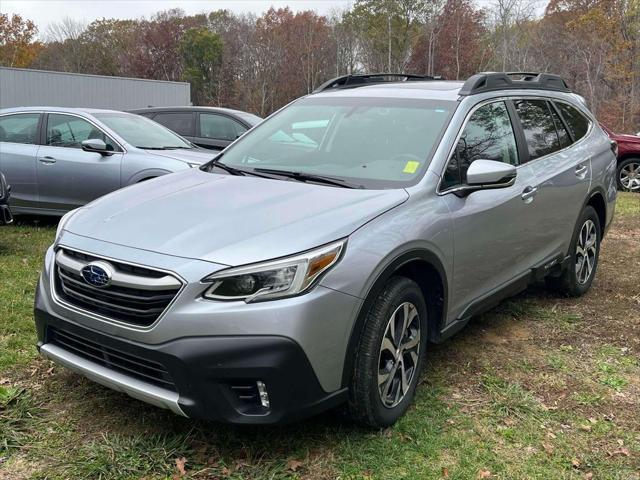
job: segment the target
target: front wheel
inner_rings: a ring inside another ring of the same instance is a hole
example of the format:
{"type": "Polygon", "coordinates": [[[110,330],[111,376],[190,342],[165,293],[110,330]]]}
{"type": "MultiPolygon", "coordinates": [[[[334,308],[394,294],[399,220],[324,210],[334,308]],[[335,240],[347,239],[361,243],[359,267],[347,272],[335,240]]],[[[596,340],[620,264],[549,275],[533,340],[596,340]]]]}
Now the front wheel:
{"type": "Polygon", "coordinates": [[[640,158],[630,158],[619,162],[617,169],[617,179],[618,189],[625,191],[640,192],[640,158]]]}
{"type": "Polygon", "coordinates": [[[547,284],[551,287],[566,295],[575,297],[580,296],[588,291],[594,279],[598,263],[601,237],[601,230],[599,218],[593,207],[587,206],[583,211],[573,236],[569,254],[569,264],[559,277],[547,277],[547,284]]]}
{"type": "Polygon", "coordinates": [[[427,341],[427,308],[421,290],[417,284],[411,280],[403,277],[393,277],[378,295],[368,313],[356,357],[350,388],[348,410],[349,416],[359,423],[378,428],[389,426],[397,421],[406,411],[412,402],[418,378],[423,366],[427,341]]]}

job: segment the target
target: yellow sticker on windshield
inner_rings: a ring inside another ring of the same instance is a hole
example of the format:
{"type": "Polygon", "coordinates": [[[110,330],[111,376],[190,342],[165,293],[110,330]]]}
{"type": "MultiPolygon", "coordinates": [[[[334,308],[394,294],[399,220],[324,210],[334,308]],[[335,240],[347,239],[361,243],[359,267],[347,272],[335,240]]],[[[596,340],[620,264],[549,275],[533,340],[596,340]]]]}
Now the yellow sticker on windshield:
{"type": "Polygon", "coordinates": [[[403,170],[403,173],[407,173],[411,174],[415,173],[419,166],[420,166],[420,162],[414,161],[408,161],[405,166],[403,170]]]}

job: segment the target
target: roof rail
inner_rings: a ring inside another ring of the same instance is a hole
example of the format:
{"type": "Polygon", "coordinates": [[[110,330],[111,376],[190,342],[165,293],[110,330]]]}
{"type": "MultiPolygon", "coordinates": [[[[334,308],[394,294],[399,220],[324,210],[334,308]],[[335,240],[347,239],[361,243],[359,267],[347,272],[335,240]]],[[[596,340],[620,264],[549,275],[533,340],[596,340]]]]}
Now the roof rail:
{"type": "Polygon", "coordinates": [[[394,82],[419,81],[440,80],[442,77],[435,76],[393,73],[376,73],[374,74],[350,74],[334,78],[324,83],[314,90],[313,93],[317,93],[329,90],[351,88],[355,88],[368,85],[394,82]]]}
{"type": "Polygon", "coordinates": [[[559,75],[536,72],[483,72],[474,75],[467,79],[460,91],[458,95],[465,96],[486,92],[499,90],[514,89],[526,89],[549,90],[565,92],[572,92],[566,83],[559,75]],[[511,77],[523,77],[520,79],[514,79],[511,77]]]}

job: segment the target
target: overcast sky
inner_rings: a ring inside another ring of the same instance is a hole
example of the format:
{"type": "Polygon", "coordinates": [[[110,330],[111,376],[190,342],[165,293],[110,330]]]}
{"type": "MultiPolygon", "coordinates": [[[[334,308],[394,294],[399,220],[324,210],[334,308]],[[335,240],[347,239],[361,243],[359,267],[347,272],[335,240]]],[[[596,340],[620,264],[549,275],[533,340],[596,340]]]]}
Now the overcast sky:
{"type": "MultiPolygon", "coordinates": [[[[88,22],[101,18],[132,18],[149,17],[159,11],[174,8],[181,8],[189,15],[221,9],[228,9],[238,13],[245,12],[252,12],[259,15],[267,10],[272,6],[276,8],[288,6],[294,11],[303,10],[314,10],[321,14],[329,14],[332,10],[346,8],[353,4],[353,0],[290,0],[286,1],[272,0],[0,0],[0,13],[19,14],[26,18],[34,21],[38,27],[41,34],[45,32],[49,23],[61,20],[67,16],[75,20],[84,20],[88,22]]],[[[476,0],[476,4],[486,6],[495,0],[476,0]]]]}
{"type": "Polygon", "coordinates": [[[288,6],[295,11],[311,9],[323,14],[328,14],[333,9],[340,9],[352,5],[352,0],[291,0],[287,1],[253,0],[63,0],[0,0],[0,12],[11,14],[16,13],[35,22],[41,33],[45,33],[48,23],[58,21],[68,16],[75,20],[85,20],[89,22],[99,18],[138,18],[144,16],[148,17],[159,11],[174,8],[181,8],[188,14],[207,12],[219,9],[227,9],[237,12],[252,12],[260,14],[269,9],[272,5],[276,8],[288,6]]]}

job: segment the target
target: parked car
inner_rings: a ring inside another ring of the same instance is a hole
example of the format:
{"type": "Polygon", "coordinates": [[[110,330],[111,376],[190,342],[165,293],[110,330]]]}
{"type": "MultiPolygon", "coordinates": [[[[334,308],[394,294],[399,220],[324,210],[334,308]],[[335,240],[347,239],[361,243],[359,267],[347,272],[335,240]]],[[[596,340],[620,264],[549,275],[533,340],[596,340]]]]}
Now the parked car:
{"type": "Polygon", "coordinates": [[[626,191],[640,192],[640,131],[637,135],[617,134],[604,125],[601,125],[610,138],[616,142],[618,147],[617,157],[618,161],[617,172],[616,176],[618,189],[626,191]]]}
{"type": "Polygon", "coordinates": [[[246,112],[224,108],[204,107],[155,107],[143,109],[131,110],[130,112],[145,116],[167,127],[200,147],[219,151],[223,149],[250,129],[262,121],[260,117],[246,112]]]}
{"type": "Polygon", "coordinates": [[[212,158],[211,152],[199,149],[170,130],[144,117],[116,111],[70,108],[40,107],[25,107],[0,110],[0,167],[13,187],[11,205],[15,214],[60,215],[117,189],[166,174],[196,167],[212,158]]]}
{"type": "Polygon", "coordinates": [[[606,133],[560,77],[548,74],[526,75],[524,80],[505,73],[482,73],[458,83],[411,76],[345,76],[332,81],[270,117],[204,166],[124,189],[67,214],[60,223],[54,244],[48,249],[36,296],[35,313],[40,354],[110,387],[182,415],[248,424],[266,424],[298,419],[341,404],[357,422],[379,428],[394,423],[410,406],[431,342],[441,342],[462,328],[472,317],[541,278],[565,295],[579,296],[588,291],[596,274],[600,244],[614,216],[616,160],[606,133]]]}
{"type": "Polygon", "coordinates": [[[6,225],[12,223],[13,219],[12,213],[8,204],[9,199],[10,195],[10,186],[7,184],[5,176],[0,171],[0,225],[6,225]]]}

